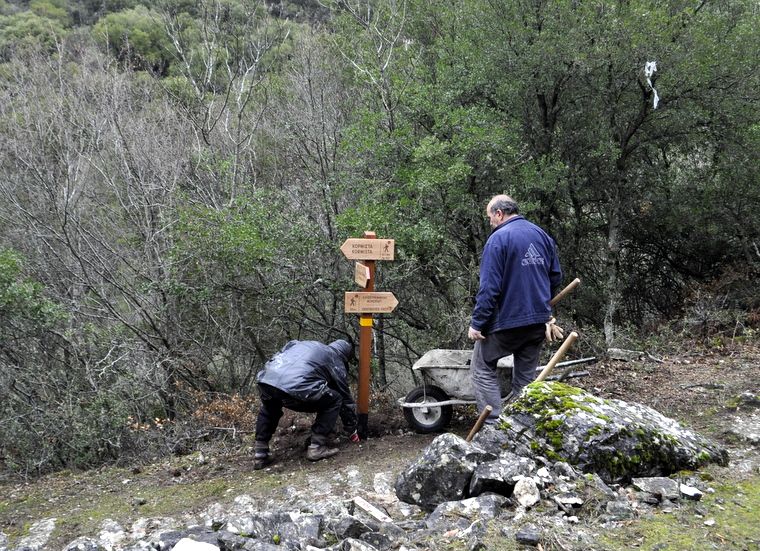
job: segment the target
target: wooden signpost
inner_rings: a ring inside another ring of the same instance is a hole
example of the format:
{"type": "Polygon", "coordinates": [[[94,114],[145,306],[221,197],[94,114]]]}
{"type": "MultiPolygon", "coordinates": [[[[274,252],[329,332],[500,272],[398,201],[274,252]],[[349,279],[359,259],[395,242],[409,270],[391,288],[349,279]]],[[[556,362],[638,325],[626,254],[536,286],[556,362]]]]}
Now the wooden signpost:
{"type": "Polygon", "coordinates": [[[359,352],[359,384],[357,400],[358,429],[359,436],[363,439],[367,438],[368,426],[369,394],[371,369],[370,368],[373,319],[373,313],[391,313],[399,303],[391,292],[375,292],[375,260],[394,260],[395,242],[391,239],[377,239],[375,233],[366,231],[363,238],[348,238],[340,248],[347,259],[360,261],[355,264],[354,280],[363,290],[345,293],[345,313],[360,313],[359,352]]]}

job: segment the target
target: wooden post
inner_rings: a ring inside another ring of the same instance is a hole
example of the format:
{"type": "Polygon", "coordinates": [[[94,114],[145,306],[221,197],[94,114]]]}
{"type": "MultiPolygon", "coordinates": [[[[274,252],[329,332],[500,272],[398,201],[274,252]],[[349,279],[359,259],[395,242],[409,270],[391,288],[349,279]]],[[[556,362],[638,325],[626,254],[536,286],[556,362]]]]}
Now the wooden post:
{"type": "Polygon", "coordinates": [[[373,313],[391,313],[399,303],[391,292],[375,292],[375,278],[376,260],[394,260],[394,239],[377,239],[376,234],[365,230],[363,238],[349,238],[341,246],[341,252],[350,260],[358,260],[354,270],[354,280],[362,290],[346,292],[344,296],[344,312],[360,314],[358,390],[357,396],[358,434],[363,440],[368,436],[368,419],[373,329],[373,313]]]}
{"type": "MultiPolygon", "coordinates": [[[[373,314],[360,314],[359,354],[358,389],[357,403],[358,425],[358,433],[361,439],[367,439],[368,433],[369,391],[370,391],[373,314]]],[[[375,291],[375,260],[365,260],[363,263],[369,268],[369,279],[364,291],[369,292],[375,291]]],[[[373,232],[364,231],[364,239],[375,239],[377,235],[373,232]]]]}

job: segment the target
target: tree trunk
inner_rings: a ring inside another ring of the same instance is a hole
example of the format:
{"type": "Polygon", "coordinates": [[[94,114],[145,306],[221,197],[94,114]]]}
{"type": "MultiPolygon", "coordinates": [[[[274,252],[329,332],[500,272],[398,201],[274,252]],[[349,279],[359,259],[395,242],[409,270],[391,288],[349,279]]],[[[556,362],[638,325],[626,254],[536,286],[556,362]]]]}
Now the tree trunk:
{"type": "Polygon", "coordinates": [[[609,211],[606,266],[606,278],[607,304],[604,319],[604,331],[606,346],[611,347],[615,340],[615,319],[619,307],[621,294],[620,289],[619,271],[620,259],[620,230],[621,216],[620,193],[621,186],[619,181],[611,198],[609,211]]]}

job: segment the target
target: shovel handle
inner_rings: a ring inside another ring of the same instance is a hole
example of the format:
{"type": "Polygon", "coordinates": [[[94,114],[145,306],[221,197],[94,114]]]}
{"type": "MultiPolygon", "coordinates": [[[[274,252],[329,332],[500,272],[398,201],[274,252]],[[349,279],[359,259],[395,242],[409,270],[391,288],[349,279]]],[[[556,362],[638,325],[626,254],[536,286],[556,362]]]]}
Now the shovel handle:
{"type": "Polygon", "coordinates": [[[549,304],[551,307],[555,306],[557,302],[558,302],[568,294],[574,290],[580,283],[580,278],[576,278],[560,291],[555,297],[550,300],[549,304]]]}
{"type": "Polygon", "coordinates": [[[481,428],[489,414],[493,411],[493,407],[491,405],[487,405],[481,413],[472,429],[468,435],[466,439],[467,442],[470,442],[481,428]]]}
{"type": "Polygon", "coordinates": [[[546,366],[537,377],[535,381],[541,381],[550,375],[557,363],[561,360],[578,337],[578,332],[572,331],[552,357],[546,366]]]}

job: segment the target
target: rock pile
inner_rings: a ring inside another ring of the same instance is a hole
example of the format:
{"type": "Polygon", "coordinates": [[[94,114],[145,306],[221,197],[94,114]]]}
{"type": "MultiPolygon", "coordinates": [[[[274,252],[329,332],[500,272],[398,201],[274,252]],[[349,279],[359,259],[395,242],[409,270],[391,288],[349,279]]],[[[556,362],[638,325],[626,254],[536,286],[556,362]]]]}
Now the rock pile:
{"type": "MultiPolygon", "coordinates": [[[[695,468],[709,461],[726,462],[726,451],[649,408],[623,402],[602,400],[561,384],[533,384],[519,400],[507,408],[499,426],[485,427],[471,443],[451,434],[440,435],[397,478],[393,489],[385,472],[377,474],[373,491],[352,499],[309,502],[299,496],[285,508],[239,495],[230,506],[214,505],[198,517],[185,519],[145,519],[128,529],[107,522],[99,535],[71,541],[64,551],[170,550],[181,551],[247,551],[316,550],[346,551],[425,550],[445,547],[455,540],[470,550],[493,548],[494,539],[507,538],[532,547],[551,538],[562,538],[564,549],[593,548],[594,531],[654,510],[676,508],[682,500],[699,500],[708,489],[700,480],[671,478],[670,474],[685,468],[695,468]]],[[[45,549],[43,536],[32,534],[13,551],[45,549]]],[[[0,551],[9,550],[0,534],[0,551]]]]}

